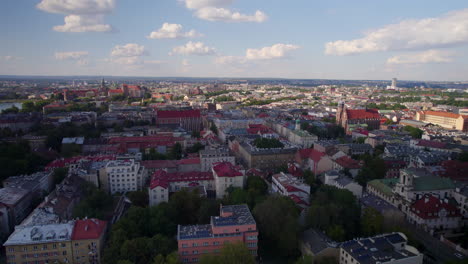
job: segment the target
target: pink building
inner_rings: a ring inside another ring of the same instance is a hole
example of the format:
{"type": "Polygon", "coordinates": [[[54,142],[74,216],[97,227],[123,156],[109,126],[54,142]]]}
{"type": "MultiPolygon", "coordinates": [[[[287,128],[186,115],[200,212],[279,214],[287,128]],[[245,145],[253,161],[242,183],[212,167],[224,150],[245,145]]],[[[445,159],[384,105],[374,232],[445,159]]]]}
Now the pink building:
{"type": "Polygon", "coordinates": [[[247,205],[231,205],[227,206],[221,206],[220,211],[220,216],[212,216],[210,224],[202,225],[178,226],[178,232],[177,236],[178,244],[178,253],[181,260],[185,263],[197,263],[203,254],[218,254],[225,244],[240,242],[245,243],[252,255],[257,256],[258,242],[258,232],[255,221],[247,205]]]}

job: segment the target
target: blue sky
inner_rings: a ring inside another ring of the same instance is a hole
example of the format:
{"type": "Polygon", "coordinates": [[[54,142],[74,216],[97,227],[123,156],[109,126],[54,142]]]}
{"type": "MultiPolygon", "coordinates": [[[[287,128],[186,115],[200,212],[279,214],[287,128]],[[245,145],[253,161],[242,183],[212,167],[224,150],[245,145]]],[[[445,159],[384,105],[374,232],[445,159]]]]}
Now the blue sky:
{"type": "Polygon", "coordinates": [[[3,37],[0,46],[0,74],[39,75],[101,75],[146,76],[236,77],[327,78],[334,79],[389,79],[393,77],[409,80],[467,80],[468,64],[468,5],[465,0],[455,1],[398,1],[371,1],[251,0],[25,0],[21,1],[3,1],[0,11],[0,33],[3,37]]]}

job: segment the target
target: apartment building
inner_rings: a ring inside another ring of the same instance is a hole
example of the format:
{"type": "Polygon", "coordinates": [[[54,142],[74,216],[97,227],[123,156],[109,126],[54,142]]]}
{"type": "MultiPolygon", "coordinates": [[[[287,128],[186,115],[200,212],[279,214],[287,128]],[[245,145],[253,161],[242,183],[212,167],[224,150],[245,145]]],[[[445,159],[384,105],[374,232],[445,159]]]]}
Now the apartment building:
{"type": "Polygon", "coordinates": [[[105,230],[108,222],[95,219],[87,219],[85,220],[70,221],[66,223],[59,223],[40,225],[22,226],[17,226],[15,230],[4,244],[6,252],[7,264],[38,263],[63,263],[86,264],[96,264],[100,263],[100,252],[103,246],[105,230]]]}
{"type": "Polygon", "coordinates": [[[235,158],[234,156],[230,156],[229,151],[228,149],[220,148],[215,149],[211,149],[207,148],[208,149],[202,150],[198,153],[200,153],[201,171],[211,171],[212,166],[214,163],[221,162],[229,162],[233,164],[235,164],[235,158]]]}
{"type": "Polygon", "coordinates": [[[272,176],[272,191],[281,195],[289,197],[300,207],[304,209],[309,206],[310,194],[310,186],[304,182],[304,180],[298,178],[290,174],[285,173],[281,172],[272,176]]]}
{"type": "Polygon", "coordinates": [[[340,245],[339,260],[339,264],[378,264],[382,263],[389,264],[423,264],[423,254],[421,253],[415,248],[407,244],[408,239],[403,233],[390,233],[368,238],[364,238],[356,239],[344,242],[340,245]]]}
{"type": "Polygon", "coordinates": [[[236,187],[243,188],[245,181],[245,171],[229,162],[221,162],[213,164],[212,170],[214,178],[216,191],[216,197],[219,199],[223,198],[226,193],[226,190],[230,187],[236,187]]]}
{"type": "Polygon", "coordinates": [[[468,115],[462,115],[448,112],[436,111],[421,111],[416,113],[416,120],[425,122],[426,123],[430,123],[441,126],[448,129],[454,129],[462,131],[468,131],[468,115]]]}
{"type": "Polygon", "coordinates": [[[140,163],[135,161],[136,160],[132,159],[128,160],[116,160],[108,162],[105,168],[105,175],[100,179],[103,184],[103,188],[107,190],[112,194],[119,193],[124,193],[132,191],[142,190],[144,184],[146,179],[147,174],[145,169],[140,163]]]}
{"type": "Polygon", "coordinates": [[[200,225],[178,226],[177,236],[178,246],[178,252],[180,260],[184,263],[197,263],[202,255],[207,254],[219,254],[223,246],[230,243],[245,243],[252,255],[257,256],[258,242],[258,232],[255,220],[252,215],[247,205],[230,205],[228,206],[221,206],[220,211],[220,216],[212,216],[210,224],[200,225]]]}

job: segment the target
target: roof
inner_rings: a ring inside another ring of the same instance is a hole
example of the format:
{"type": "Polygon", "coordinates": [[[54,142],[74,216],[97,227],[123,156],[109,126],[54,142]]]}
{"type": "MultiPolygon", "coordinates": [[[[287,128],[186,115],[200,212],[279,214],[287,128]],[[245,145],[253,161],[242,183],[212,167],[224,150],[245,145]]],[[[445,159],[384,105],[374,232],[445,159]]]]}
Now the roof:
{"type": "Polygon", "coordinates": [[[386,195],[392,195],[392,190],[395,185],[399,182],[399,179],[397,178],[389,178],[387,179],[377,179],[369,181],[367,184],[379,190],[385,194],[386,195]]]}
{"type": "Polygon", "coordinates": [[[334,161],[341,166],[341,167],[351,169],[358,169],[362,167],[362,166],[359,161],[353,159],[348,157],[349,156],[343,156],[339,158],[334,161]]]}
{"type": "Polygon", "coordinates": [[[177,172],[169,173],[163,170],[156,170],[151,177],[150,185],[150,189],[153,189],[159,186],[159,187],[168,188],[170,182],[190,182],[206,180],[213,180],[213,176],[212,172],[199,172],[195,171],[187,172],[177,172]]]}
{"type": "Polygon", "coordinates": [[[240,169],[232,164],[233,163],[227,162],[219,162],[213,164],[213,170],[219,178],[220,177],[232,177],[243,176],[243,173],[239,170],[240,169]]]}
{"type": "Polygon", "coordinates": [[[160,118],[196,118],[201,117],[200,111],[199,109],[195,109],[193,110],[158,110],[157,113],[157,117],[160,118]]]}
{"type": "Polygon", "coordinates": [[[335,248],[337,247],[337,243],[332,240],[322,232],[318,230],[312,229],[308,229],[302,233],[301,239],[308,248],[316,255],[324,250],[328,248],[335,248]]]}
{"type": "Polygon", "coordinates": [[[346,109],[346,111],[348,119],[379,119],[380,121],[380,116],[377,109],[346,109]]]}
{"type": "Polygon", "coordinates": [[[441,172],[440,176],[452,179],[452,180],[461,181],[468,181],[468,162],[463,162],[455,160],[448,160],[442,162],[441,165],[443,167],[443,171],[441,172]]]}
{"type": "MultiPolygon", "coordinates": [[[[442,117],[453,118],[457,118],[461,116],[461,115],[449,112],[437,111],[422,111],[422,114],[426,115],[430,115],[442,117]]],[[[463,116],[461,117],[465,118],[468,116],[463,116]]]]}
{"type": "Polygon", "coordinates": [[[309,158],[313,160],[316,163],[320,161],[326,154],[315,149],[312,149],[309,154],[309,158]]]}
{"type": "Polygon", "coordinates": [[[451,179],[447,178],[444,178],[436,176],[426,176],[422,177],[415,177],[413,183],[413,190],[416,191],[421,191],[440,190],[453,189],[456,187],[455,186],[451,179]]]}
{"type": "Polygon", "coordinates": [[[210,219],[214,226],[220,226],[243,225],[247,225],[256,224],[255,220],[252,215],[247,205],[242,204],[240,205],[230,205],[222,206],[220,212],[220,216],[214,216],[210,219]]]}
{"type": "Polygon", "coordinates": [[[447,201],[443,201],[435,197],[436,196],[426,194],[420,199],[414,202],[411,206],[411,211],[415,214],[421,218],[426,219],[435,219],[441,217],[445,217],[441,213],[444,209],[446,212],[446,217],[462,217],[458,209],[447,201]]]}
{"type": "Polygon", "coordinates": [[[15,245],[38,244],[47,243],[58,241],[70,241],[73,228],[75,222],[71,221],[67,223],[30,226],[16,226],[15,231],[10,235],[8,239],[4,244],[4,246],[15,245]]]}
{"type": "Polygon", "coordinates": [[[107,223],[107,221],[103,221],[98,219],[87,219],[83,220],[76,220],[72,235],[72,240],[98,239],[104,233],[107,223]]]}
{"type": "Polygon", "coordinates": [[[0,204],[3,204],[9,206],[14,206],[17,204],[25,197],[29,194],[28,190],[17,188],[7,187],[5,188],[0,188],[0,204]]]}

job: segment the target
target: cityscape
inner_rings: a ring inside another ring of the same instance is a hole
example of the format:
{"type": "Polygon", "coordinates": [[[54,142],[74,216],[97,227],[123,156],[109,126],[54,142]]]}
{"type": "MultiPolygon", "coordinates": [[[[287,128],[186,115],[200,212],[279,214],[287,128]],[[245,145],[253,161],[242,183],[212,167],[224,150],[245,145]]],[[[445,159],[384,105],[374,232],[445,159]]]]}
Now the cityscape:
{"type": "Polygon", "coordinates": [[[164,1],[86,0],[39,0],[31,1],[6,1],[0,11],[0,32],[5,36],[0,47],[0,264],[181,264],[186,263],[225,264],[468,264],[468,10],[465,2],[424,1],[385,3],[332,1],[325,3],[245,0],[168,0],[164,1]]]}

